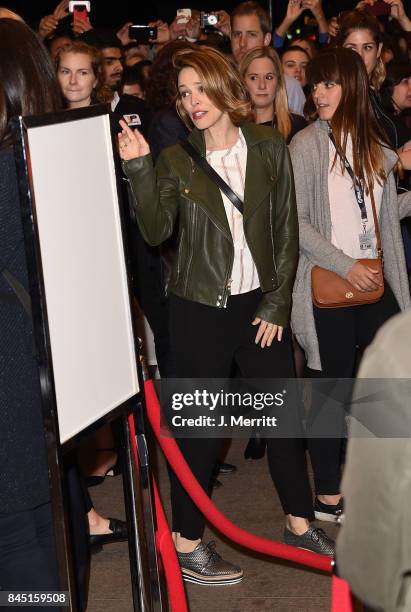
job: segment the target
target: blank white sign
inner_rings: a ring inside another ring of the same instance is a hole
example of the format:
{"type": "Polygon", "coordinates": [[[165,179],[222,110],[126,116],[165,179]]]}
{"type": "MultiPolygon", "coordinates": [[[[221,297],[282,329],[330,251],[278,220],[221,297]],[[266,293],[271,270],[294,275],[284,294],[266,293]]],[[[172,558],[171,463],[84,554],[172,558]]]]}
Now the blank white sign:
{"type": "Polygon", "coordinates": [[[27,133],[47,307],[61,443],[66,441],[137,393],[139,389],[125,264],[109,120],[108,114],[28,129],[27,133]]]}

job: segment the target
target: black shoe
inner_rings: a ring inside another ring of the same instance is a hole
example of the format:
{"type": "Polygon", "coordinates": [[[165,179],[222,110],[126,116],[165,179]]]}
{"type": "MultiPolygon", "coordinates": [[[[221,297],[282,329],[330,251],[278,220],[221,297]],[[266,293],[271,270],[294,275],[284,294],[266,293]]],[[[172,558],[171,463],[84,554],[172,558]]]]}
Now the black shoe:
{"type": "Polygon", "coordinates": [[[333,557],[335,556],[335,542],[321,529],[310,526],[308,530],[304,534],[300,535],[295,534],[285,527],[284,533],[284,541],[286,544],[317,553],[333,557]]]}
{"type": "Polygon", "coordinates": [[[217,473],[221,475],[231,474],[237,472],[237,467],[234,465],[227,463],[218,463],[217,466],[217,473]]]}
{"type": "MultiPolygon", "coordinates": [[[[110,467],[104,475],[93,475],[85,477],[85,483],[88,488],[93,487],[102,484],[107,476],[116,476],[121,474],[121,470],[118,458],[116,462],[112,467],[110,467]]],[[[98,448],[93,450],[96,452],[111,452],[115,453],[117,451],[113,448],[98,448]]]]}
{"type": "Polygon", "coordinates": [[[343,518],[343,501],[341,497],[339,503],[335,505],[331,505],[325,504],[318,500],[318,498],[315,498],[314,505],[314,510],[315,518],[318,520],[335,523],[341,523],[343,518]]]}
{"type": "Polygon", "coordinates": [[[244,459],[250,459],[257,460],[263,458],[265,454],[266,448],[266,439],[258,436],[259,437],[251,437],[245,449],[244,454],[244,459]]]}
{"type": "Polygon", "coordinates": [[[126,522],[119,519],[113,518],[109,518],[109,528],[112,533],[90,535],[89,538],[90,548],[92,553],[98,552],[102,550],[103,545],[111,543],[126,541],[128,538],[128,533],[127,526],[126,522]]]}

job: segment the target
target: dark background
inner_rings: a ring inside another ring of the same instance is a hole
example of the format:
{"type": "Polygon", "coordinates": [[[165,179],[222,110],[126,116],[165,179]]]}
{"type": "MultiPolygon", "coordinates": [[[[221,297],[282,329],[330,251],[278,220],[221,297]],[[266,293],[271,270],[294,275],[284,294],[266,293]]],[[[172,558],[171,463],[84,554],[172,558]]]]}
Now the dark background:
{"type": "MultiPolygon", "coordinates": [[[[114,3],[101,0],[91,0],[91,22],[95,25],[118,26],[128,21],[136,23],[145,23],[150,20],[161,19],[171,22],[176,13],[176,9],[189,7],[209,12],[213,10],[225,9],[228,13],[238,4],[240,0],[188,0],[179,2],[162,0],[135,0],[131,2],[127,0],[118,0],[114,3]]],[[[59,0],[5,0],[3,5],[19,13],[24,19],[30,23],[37,21],[44,15],[52,13],[59,0]]],[[[326,12],[332,14],[355,5],[354,0],[323,0],[323,5],[326,12]]],[[[284,13],[288,0],[271,0],[274,24],[278,23],[284,13]]],[[[260,4],[268,9],[269,0],[261,0],[260,4]]]]}
{"type": "MultiPolygon", "coordinates": [[[[151,20],[160,19],[171,22],[175,15],[177,8],[194,8],[209,12],[215,10],[223,9],[229,12],[238,4],[240,0],[183,0],[179,1],[155,0],[118,0],[114,2],[109,2],[102,0],[91,0],[91,21],[93,25],[101,25],[117,27],[128,21],[143,24],[151,20]]],[[[3,5],[17,12],[27,21],[34,26],[42,16],[52,13],[59,0],[5,0],[3,5]]],[[[340,12],[354,7],[358,0],[323,0],[323,8],[328,18],[340,12]]],[[[271,1],[274,25],[278,24],[283,16],[287,5],[287,0],[260,0],[260,4],[267,9],[271,1]]],[[[411,9],[411,0],[402,0],[409,16],[411,9]]]]}

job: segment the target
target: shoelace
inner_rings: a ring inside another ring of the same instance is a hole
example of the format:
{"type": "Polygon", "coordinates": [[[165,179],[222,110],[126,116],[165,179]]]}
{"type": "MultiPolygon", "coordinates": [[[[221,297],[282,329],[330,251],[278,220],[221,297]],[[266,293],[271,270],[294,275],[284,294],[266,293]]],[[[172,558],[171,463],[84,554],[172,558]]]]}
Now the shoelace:
{"type": "Polygon", "coordinates": [[[210,541],[206,547],[207,552],[208,554],[208,558],[206,564],[207,567],[211,562],[220,561],[221,557],[217,552],[215,549],[216,545],[215,541],[210,541]]]}
{"type": "Polygon", "coordinates": [[[320,543],[325,540],[326,542],[328,539],[328,537],[324,530],[320,528],[314,528],[311,534],[311,537],[312,541],[316,543],[320,543]]]}

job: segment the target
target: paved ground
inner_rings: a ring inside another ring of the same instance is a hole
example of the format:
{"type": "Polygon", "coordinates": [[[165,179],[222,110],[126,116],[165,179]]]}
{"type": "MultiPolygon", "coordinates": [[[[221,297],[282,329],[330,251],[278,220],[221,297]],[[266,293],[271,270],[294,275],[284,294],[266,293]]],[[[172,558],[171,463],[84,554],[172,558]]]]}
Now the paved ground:
{"type": "MultiPolygon", "coordinates": [[[[330,610],[330,577],[319,572],[302,569],[290,564],[271,560],[248,552],[227,542],[211,529],[207,528],[204,540],[216,540],[219,552],[228,559],[238,564],[243,568],[245,576],[241,585],[218,587],[186,586],[190,612],[326,612],[330,610]]],[[[226,459],[239,467],[238,474],[222,477],[224,486],[213,493],[214,501],[227,516],[239,525],[257,534],[280,540],[283,527],[283,520],[278,500],[269,477],[265,459],[258,461],[245,461],[242,455],[246,440],[234,440],[226,459]]],[[[94,556],[92,562],[88,612],[132,612],[130,577],[127,544],[120,543],[106,546],[104,551],[94,556]]],[[[124,518],[121,477],[107,478],[104,484],[91,490],[96,508],[104,515],[124,518]]],[[[164,461],[158,456],[158,469],[161,494],[168,513],[168,480],[164,461]]],[[[336,528],[326,525],[325,529],[332,535],[336,528]]]]}

